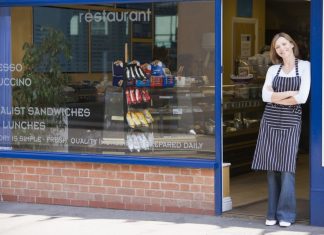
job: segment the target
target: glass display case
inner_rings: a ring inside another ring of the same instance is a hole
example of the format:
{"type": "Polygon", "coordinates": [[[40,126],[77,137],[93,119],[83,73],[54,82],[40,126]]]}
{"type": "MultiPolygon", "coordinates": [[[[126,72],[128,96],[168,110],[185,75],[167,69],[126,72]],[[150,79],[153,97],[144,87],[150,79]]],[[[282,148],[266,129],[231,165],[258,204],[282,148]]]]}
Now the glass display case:
{"type": "Polygon", "coordinates": [[[223,90],[223,134],[224,152],[223,156],[224,162],[228,162],[231,163],[231,175],[234,175],[250,171],[250,167],[252,160],[258,134],[261,119],[265,104],[262,100],[262,86],[264,81],[261,79],[245,84],[224,85],[223,90]]]}
{"type": "Polygon", "coordinates": [[[195,77],[182,77],[183,82],[176,82],[180,77],[174,77],[175,81],[174,86],[170,87],[137,87],[136,85],[123,87],[107,87],[105,94],[105,118],[102,145],[105,145],[105,153],[116,152],[120,154],[130,153],[144,155],[170,156],[174,155],[186,157],[192,157],[192,156],[212,159],[215,153],[214,144],[215,125],[214,122],[214,86],[207,86],[204,82],[202,77],[197,76],[195,77]],[[148,95],[148,100],[139,102],[132,103],[133,95],[135,100],[137,91],[143,98],[148,95]]]}

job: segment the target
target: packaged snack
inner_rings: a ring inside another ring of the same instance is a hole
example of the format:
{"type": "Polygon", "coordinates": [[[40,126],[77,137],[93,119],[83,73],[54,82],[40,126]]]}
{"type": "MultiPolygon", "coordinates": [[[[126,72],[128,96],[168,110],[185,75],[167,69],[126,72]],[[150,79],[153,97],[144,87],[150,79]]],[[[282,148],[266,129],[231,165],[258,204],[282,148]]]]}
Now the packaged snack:
{"type": "Polygon", "coordinates": [[[132,120],[132,116],[130,112],[129,111],[126,115],[126,119],[128,124],[131,128],[135,128],[135,123],[133,119],[132,120]]]}
{"type": "Polygon", "coordinates": [[[132,103],[130,95],[130,90],[127,88],[125,92],[127,103],[127,105],[133,104],[132,103]]]}
{"type": "Polygon", "coordinates": [[[132,151],[133,153],[134,147],[134,145],[133,140],[130,134],[128,134],[126,138],[126,144],[127,146],[131,153],[132,151]]]}
{"type": "Polygon", "coordinates": [[[154,120],[151,114],[148,109],[144,109],[143,112],[144,115],[148,123],[153,123],[154,120]]]}
{"type": "Polygon", "coordinates": [[[148,78],[149,80],[151,73],[151,65],[147,63],[146,63],[142,65],[141,66],[141,67],[147,79],[148,78]]]}
{"type": "Polygon", "coordinates": [[[135,95],[137,103],[142,103],[143,99],[142,98],[142,94],[140,89],[136,88],[135,91],[135,95]]]}
{"type": "Polygon", "coordinates": [[[132,120],[134,121],[136,127],[137,127],[141,126],[141,122],[138,117],[134,112],[130,112],[132,120]]]}
{"type": "Polygon", "coordinates": [[[135,90],[133,88],[129,88],[129,92],[131,101],[131,104],[137,104],[135,93],[135,90]]]}
{"type": "Polygon", "coordinates": [[[143,150],[149,150],[149,142],[145,135],[142,133],[141,133],[137,135],[137,139],[139,140],[141,147],[143,150]]]}
{"type": "Polygon", "coordinates": [[[147,127],[149,126],[147,121],[143,113],[139,112],[137,112],[135,113],[138,118],[140,121],[142,125],[142,126],[147,127]]]}
{"type": "Polygon", "coordinates": [[[154,137],[153,133],[148,133],[147,136],[148,143],[150,148],[154,147],[154,137]]]}
{"type": "Polygon", "coordinates": [[[137,134],[136,137],[140,145],[141,149],[145,150],[146,146],[143,140],[142,135],[143,134],[137,134]]]}
{"type": "Polygon", "coordinates": [[[141,80],[146,79],[147,79],[147,78],[144,72],[140,66],[135,67],[137,68],[138,72],[139,73],[141,78],[143,79],[141,80]]]}
{"type": "Polygon", "coordinates": [[[175,85],[175,80],[174,76],[170,75],[167,75],[163,77],[163,87],[174,87],[175,85]]]}
{"type": "Polygon", "coordinates": [[[130,70],[130,75],[132,79],[136,79],[136,75],[134,70],[134,66],[130,65],[132,66],[128,66],[129,72],[130,70]]]}
{"type": "Polygon", "coordinates": [[[147,89],[143,88],[141,89],[142,97],[144,102],[148,102],[152,99],[151,98],[147,89]]]}
{"type": "Polygon", "coordinates": [[[144,78],[146,79],[140,80],[136,80],[136,87],[150,87],[150,79],[144,78]]]}
{"type": "Polygon", "coordinates": [[[134,134],[132,134],[132,139],[134,147],[134,149],[138,152],[140,152],[141,148],[141,147],[136,135],[134,134]]]}
{"type": "Polygon", "coordinates": [[[162,74],[161,76],[152,75],[150,78],[150,86],[153,87],[163,87],[163,78],[162,74]]]}
{"type": "Polygon", "coordinates": [[[151,75],[158,76],[164,76],[164,74],[163,65],[161,61],[157,60],[156,60],[152,62],[151,65],[151,75]]]}
{"type": "Polygon", "coordinates": [[[143,79],[140,74],[137,68],[140,66],[133,66],[132,68],[134,72],[136,80],[142,80],[143,79]]]}

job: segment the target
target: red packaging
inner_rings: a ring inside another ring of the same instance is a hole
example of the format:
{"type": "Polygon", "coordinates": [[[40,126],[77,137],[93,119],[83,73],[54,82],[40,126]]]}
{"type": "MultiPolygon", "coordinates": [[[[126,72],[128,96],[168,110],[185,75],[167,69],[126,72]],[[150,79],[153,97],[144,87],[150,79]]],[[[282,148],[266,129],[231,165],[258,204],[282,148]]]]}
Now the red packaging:
{"type": "Polygon", "coordinates": [[[126,96],[127,103],[129,106],[132,102],[131,101],[129,88],[128,90],[127,88],[125,92],[126,96]]]}
{"type": "Polygon", "coordinates": [[[142,97],[140,89],[136,88],[135,91],[135,95],[137,103],[141,103],[142,101],[142,97]]]}
{"type": "Polygon", "coordinates": [[[151,84],[149,85],[152,87],[162,87],[163,85],[163,76],[151,76],[150,81],[151,84]]]}
{"type": "Polygon", "coordinates": [[[130,94],[131,104],[136,104],[137,103],[134,89],[132,88],[129,89],[130,93],[129,91],[130,94]]]}
{"type": "Polygon", "coordinates": [[[144,102],[148,102],[152,99],[151,98],[147,89],[144,88],[141,90],[142,94],[143,100],[144,102]]]}

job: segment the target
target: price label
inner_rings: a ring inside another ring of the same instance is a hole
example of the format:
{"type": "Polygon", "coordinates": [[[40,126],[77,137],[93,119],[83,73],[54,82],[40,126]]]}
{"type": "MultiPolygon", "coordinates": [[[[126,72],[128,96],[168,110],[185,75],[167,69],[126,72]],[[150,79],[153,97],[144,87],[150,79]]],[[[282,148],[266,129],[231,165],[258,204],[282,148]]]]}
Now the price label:
{"type": "Polygon", "coordinates": [[[175,115],[179,115],[183,114],[183,109],[181,108],[175,108],[177,109],[173,109],[173,114],[175,115]]]}
{"type": "Polygon", "coordinates": [[[159,96],[160,99],[173,99],[173,96],[159,96]]]}

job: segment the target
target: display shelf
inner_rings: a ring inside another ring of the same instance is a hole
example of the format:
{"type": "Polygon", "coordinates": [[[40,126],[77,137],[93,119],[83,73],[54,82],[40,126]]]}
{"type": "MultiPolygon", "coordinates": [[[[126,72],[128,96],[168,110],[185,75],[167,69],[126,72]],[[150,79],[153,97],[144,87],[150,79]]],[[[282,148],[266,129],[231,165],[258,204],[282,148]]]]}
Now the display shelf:
{"type": "Polygon", "coordinates": [[[251,165],[258,134],[261,119],[264,108],[264,103],[261,98],[261,93],[262,87],[250,82],[249,84],[245,84],[225,86],[224,89],[223,116],[223,156],[224,162],[231,162],[231,176],[235,175],[245,173],[251,170],[249,166],[251,165]]]}
{"type": "Polygon", "coordinates": [[[258,127],[254,127],[256,128],[251,128],[239,129],[236,131],[230,132],[226,132],[224,131],[223,137],[226,138],[236,136],[242,136],[255,133],[258,133],[259,129],[258,127]]]}
{"type": "Polygon", "coordinates": [[[112,121],[124,121],[124,117],[122,116],[118,116],[112,115],[111,118],[112,121]]]}
{"type": "MultiPolygon", "coordinates": [[[[156,140],[166,142],[176,142],[180,140],[174,137],[165,137],[162,139],[157,136],[168,133],[177,132],[185,134],[190,132],[194,126],[195,122],[204,122],[205,116],[213,119],[214,113],[214,109],[210,107],[210,99],[213,98],[212,92],[207,92],[203,89],[214,89],[214,87],[190,87],[146,88],[150,93],[152,100],[147,106],[147,107],[154,119],[154,123],[150,129],[153,133],[156,140]],[[201,101],[207,99],[205,103],[201,101]]],[[[124,114],[120,113],[119,115],[114,114],[115,109],[117,106],[124,107],[122,100],[120,97],[123,94],[121,90],[108,89],[107,91],[115,93],[113,94],[107,94],[106,97],[111,97],[106,99],[106,112],[105,116],[113,126],[117,123],[125,122],[125,125],[127,125],[124,118],[124,114]],[[115,97],[119,95],[119,99],[115,97]]],[[[187,153],[192,153],[197,151],[197,149],[180,149],[176,152],[183,151],[187,153]]],[[[127,105],[127,110],[132,110],[141,109],[140,106],[127,105]]],[[[110,141],[108,135],[103,140],[103,145],[114,141],[113,137],[110,141]]],[[[190,141],[197,143],[198,136],[194,135],[190,135],[190,141]]],[[[207,134],[206,135],[213,140],[207,144],[213,146],[214,144],[214,135],[207,134]]],[[[214,153],[214,149],[209,148],[208,153],[214,153]]],[[[129,133],[129,127],[124,130],[129,133]]],[[[152,151],[158,151],[155,147],[152,151]]],[[[141,128],[135,128],[140,131],[141,128]]],[[[186,140],[181,140],[183,143],[186,140]]],[[[202,142],[201,138],[199,137],[200,141],[202,142]]]]}

